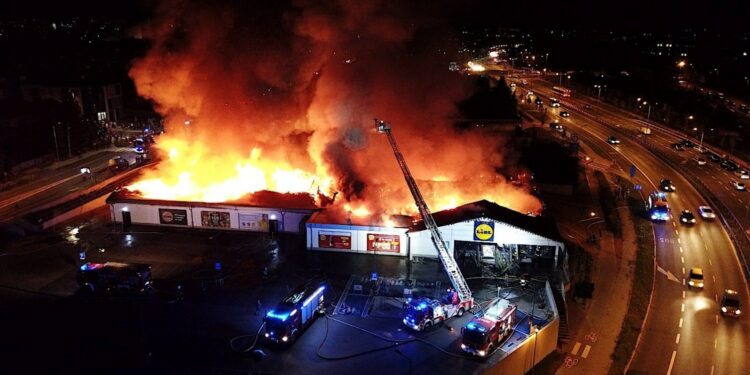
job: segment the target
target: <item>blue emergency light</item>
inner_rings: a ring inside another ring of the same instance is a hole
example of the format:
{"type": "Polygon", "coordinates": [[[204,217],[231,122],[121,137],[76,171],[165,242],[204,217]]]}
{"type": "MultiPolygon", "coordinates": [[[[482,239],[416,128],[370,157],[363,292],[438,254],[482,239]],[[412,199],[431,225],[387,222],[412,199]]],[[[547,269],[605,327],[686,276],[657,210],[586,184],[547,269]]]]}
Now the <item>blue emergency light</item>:
{"type": "Polygon", "coordinates": [[[309,297],[303,302],[303,307],[307,306],[310,302],[318,296],[325,290],[325,286],[321,286],[309,297]]]}
{"type": "Polygon", "coordinates": [[[485,332],[486,330],[483,326],[479,325],[478,325],[474,322],[469,322],[466,327],[469,330],[475,330],[481,332],[485,332]]]}
{"type": "Polygon", "coordinates": [[[285,321],[289,318],[290,314],[288,313],[278,313],[274,311],[276,310],[271,310],[267,313],[267,317],[280,320],[285,321]]]}

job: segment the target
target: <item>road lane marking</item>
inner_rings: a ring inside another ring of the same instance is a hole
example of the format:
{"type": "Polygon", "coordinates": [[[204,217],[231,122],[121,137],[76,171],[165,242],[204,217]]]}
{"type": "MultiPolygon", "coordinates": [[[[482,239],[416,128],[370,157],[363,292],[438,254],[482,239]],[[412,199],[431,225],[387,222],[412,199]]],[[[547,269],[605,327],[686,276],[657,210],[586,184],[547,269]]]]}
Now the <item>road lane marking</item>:
{"type": "Polygon", "coordinates": [[[683,324],[683,318],[680,318],[678,327],[681,328],[683,324]]]}
{"type": "Polygon", "coordinates": [[[675,234],[679,236],[679,233],[677,229],[675,229],[675,234]]]}
{"type": "Polygon", "coordinates": [[[712,365],[711,367],[711,371],[710,374],[713,375],[714,373],[714,367],[716,366],[712,365]]]}
{"type": "Polygon", "coordinates": [[[581,343],[580,342],[576,342],[574,346],[572,351],[571,352],[572,355],[577,355],[578,351],[580,348],[581,347],[581,343]]]}
{"type": "Polygon", "coordinates": [[[684,312],[685,310],[685,305],[683,302],[681,305],[681,312],[684,312]]]}
{"type": "Polygon", "coordinates": [[[681,243],[681,242],[680,238],[677,238],[677,242],[680,243],[681,243]]]}
{"type": "Polygon", "coordinates": [[[714,297],[715,301],[718,302],[718,296],[715,292],[714,297]]]}
{"type": "Polygon", "coordinates": [[[676,224],[673,220],[672,223],[675,228],[676,226],[676,224]]]}
{"type": "MultiPolygon", "coordinates": [[[[717,348],[718,340],[718,338],[716,338],[714,344],[714,348],[717,348]]],[[[718,319],[718,314],[717,317],[718,319]]]]}
{"type": "Polygon", "coordinates": [[[715,321],[717,325],[719,322],[719,318],[718,314],[716,315],[715,316],[715,321]]]}
{"type": "Polygon", "coordinates": [[[581,355],[581,357],[585,359],[588,355],[591,348],[591,346],[590,345],[586,345],[581,355]]]}
{"type": "Polygon", "coordinates": [[[683,247],[681,246],[679,246],[679,249],[682,254],[683,252],[683,247]]]}
{"type": "Polygon", "coordinates": [[[715,276],[712,276],[713,282],[716,283],[716,281],[715,276]]]}
{"type": "Polygon", "coordinates": [[[712,262],[710,258],[709,259],[709,264],[712,265],[712,262]]]}
{"type": "Polygon", "coordinates": [[[684,276],[686,272],[685,271],[685,267],[682,267],[682,272],[684,276]]]}
{"type": "MultiPolygon", "coordinates": [[[[685,299],[686,297],[686,291],[683,290],[682,293],[682,298],[685,299]]],[[[682,320],[681,318],[680,321],[680,325],[681,327],[682,320]]]]}
{"type": "Polygon", "coordinates": [[[673,368],[676,355],[676,349],[672,354],[669,366],[667,371],[667,375],[671,375],[672,370],[673,368]]]}
{"type": "Polygon", "coordinates": [[[685,261],[684,263],[684,258],[685,257],[681,256],[681,261],[684,265],[685,261]]]}
{"type": "Polygon", "coordinates": [[[679,332],[676,337],[675,343],[678,344],[679,344],[680,339],[681,335],[679,332]]]}

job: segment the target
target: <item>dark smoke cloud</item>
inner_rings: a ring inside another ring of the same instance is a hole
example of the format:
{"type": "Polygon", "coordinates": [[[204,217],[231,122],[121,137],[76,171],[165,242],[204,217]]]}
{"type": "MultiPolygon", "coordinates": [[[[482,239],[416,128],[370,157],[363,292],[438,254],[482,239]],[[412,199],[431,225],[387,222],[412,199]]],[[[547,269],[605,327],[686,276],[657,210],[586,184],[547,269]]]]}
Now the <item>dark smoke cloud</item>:
{"type": "MultiPolygon", "coordinates": [[[[539,206],[536,200],[502,182],[487,185],[481,181],[503,162],[496,150],[502,141],[479,134],[457,133],[447,120],[455,114],[455,103],[469,94],[467,80],[447,70],[454,46],[447,22],[459,4],[416,1],[295,1],[288,2],[232,1],[159,1],[152,21],[145,28],[153,44],[147,55],[135,62],[131,72],[140,94],[153,100],[160,112],[166,116],[169,132],[206,146],[216,154],[215,164],[247,156],[252,148],[262,148],[263,157],[316,173],[332,174],[346,199],[367,201],[369,206],[386,211],[410,206],[410,197],[386,139],[373,131],[373,117],[390,120],[403,152],[418,180],[430,180],[437,176],[457,183],[450,189],[425,187],[428,200],[457,192],[467,199],[489,198],[522,211],[539,206]],[[195,119],[195,125],[186,130],[183,124],[186,118],[195,119]]],[[[158,171],[163,176],[171,171],[158,171]]]]}

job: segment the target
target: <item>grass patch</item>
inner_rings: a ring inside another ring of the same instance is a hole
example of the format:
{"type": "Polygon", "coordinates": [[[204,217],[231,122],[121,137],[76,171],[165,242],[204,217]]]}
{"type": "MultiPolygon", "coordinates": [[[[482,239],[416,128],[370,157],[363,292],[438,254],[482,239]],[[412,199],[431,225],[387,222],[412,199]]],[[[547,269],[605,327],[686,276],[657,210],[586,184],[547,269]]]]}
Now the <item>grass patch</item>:
{"type": "Polygon", "coordinates": [[[603,218],[604,218],[607,229],[612,232],[616,238],[622,238],[622,223],[619,214],[616,210],[616,199],[609,182],[604,174],[600,171],[595,171],[594,175],[597,180],[599,188],[599,195],[600,205],[604,212],[603,218]]]}
{"type": "Polygon", "coordinates": [[[613,363],[609,371],[611,375],[622,375],[629,360],[635,349],[639,334],[645,319],[652,291],[654,272],[654,238],[652,224],[641,215],[643,204],[640,199],[630,197],[628,201],[629,210],[632,215],[635,224],[636,244],[637,248],[635,269],[632,288],[628,309],[612,355],[613,363]]]}

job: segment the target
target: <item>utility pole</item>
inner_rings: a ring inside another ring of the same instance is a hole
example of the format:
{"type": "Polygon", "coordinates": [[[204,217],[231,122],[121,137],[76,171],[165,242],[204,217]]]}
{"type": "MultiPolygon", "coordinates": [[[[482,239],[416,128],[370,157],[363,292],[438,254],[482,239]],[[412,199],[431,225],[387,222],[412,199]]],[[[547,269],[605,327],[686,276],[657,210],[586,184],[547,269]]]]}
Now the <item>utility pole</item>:
{"type": "Polygon", "coordinates": [[[60,160],[59,150],[55,124],[54,123],[52,128],[53,132],[53,136],[55,145],[56,157],[57,160],[60,160]]]}
{"type": "Polygon", "coordinates": [[[71,140],[70,137],[70,126],[71,125],[67,124],[67,139],[68,153],[68,157],[71,158],[72,158],[71,140]]]}

